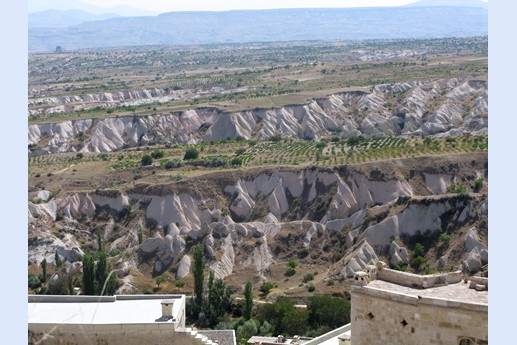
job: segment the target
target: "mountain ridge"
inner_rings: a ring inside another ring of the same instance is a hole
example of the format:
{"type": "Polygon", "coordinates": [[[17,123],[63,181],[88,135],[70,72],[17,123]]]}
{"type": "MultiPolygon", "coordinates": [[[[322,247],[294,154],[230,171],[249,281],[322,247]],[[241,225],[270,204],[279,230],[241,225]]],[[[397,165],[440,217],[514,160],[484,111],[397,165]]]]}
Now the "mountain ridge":
{"type": "Polygon", "coordinates": [[[125,17],[85,23],[64,28],[29,28],[29,52],[53,51],[57,45],[67,50],[108,47],[168,44],[180,45],[192,44],[233,43],[310,40],[355,39],[419,38],[479,36],[488,34],[488,12],[485,8],[463,7],[396,7],[398,8],[327,9],[299,9],[211,12],[171,12],[152,17],[125,17]]]}

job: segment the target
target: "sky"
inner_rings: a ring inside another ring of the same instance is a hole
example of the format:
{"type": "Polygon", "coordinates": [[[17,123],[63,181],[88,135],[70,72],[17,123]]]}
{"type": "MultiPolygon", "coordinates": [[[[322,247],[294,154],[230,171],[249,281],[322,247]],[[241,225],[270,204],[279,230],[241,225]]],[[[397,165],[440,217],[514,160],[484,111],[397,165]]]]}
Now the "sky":
{"type": "Polygon", "coordinates": [[[242,0],[221,0],[219,1],[209,0],[107,0],[29,0],[29,12],[36,12],[52,8],[65,10],[72,9],[84,9],[88,6],[93,6],[106,9],[123,5],[150,12],[155,12],[160,13],[172,11],[196,11],[200,10],[209,11],[219,11],[239,9],[261,9],[284,8],[305,8],[326,7],[330,8],[349,7],[392,6],[399,6],[418,1],[416,0],[259,0],[248,1],[242,0]]]}

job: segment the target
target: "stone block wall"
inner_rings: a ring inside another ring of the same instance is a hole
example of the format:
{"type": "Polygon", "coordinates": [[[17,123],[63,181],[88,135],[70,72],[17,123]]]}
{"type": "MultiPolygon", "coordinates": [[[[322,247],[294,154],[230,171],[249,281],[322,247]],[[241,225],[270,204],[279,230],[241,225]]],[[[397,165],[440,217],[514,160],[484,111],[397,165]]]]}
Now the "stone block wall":
{"type": "Polygon", "coordinates": [[[441,299],[425,298],[389,292],[384,290],[358,287],[352,287],[351,302],[352,345],[386,345],[391,344],[406,345],[434,345],[438,344],[449,345],[458,344],[463,337],[474,339],[475,344],[488,344],[488,306],[449,301],[441,299]]]}
{"type": "Polygon", "coordinates": [[[459,271],[454,272],[429,275],[421,275],[389,269],[383,269],[378,271],[377,275],[377,279],[397,284],[415,288],[429,288],[435,286],[440,286],[448,284],[452,284],[460,282],[463,278],[463,273],[459,271]]]}

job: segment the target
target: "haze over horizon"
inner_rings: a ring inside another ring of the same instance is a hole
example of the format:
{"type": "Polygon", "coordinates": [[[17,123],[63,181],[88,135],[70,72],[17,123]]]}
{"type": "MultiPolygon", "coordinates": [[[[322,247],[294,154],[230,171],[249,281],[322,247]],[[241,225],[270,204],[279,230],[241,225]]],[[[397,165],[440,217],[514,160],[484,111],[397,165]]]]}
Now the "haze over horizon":
{"type": "Polygon", "coordinates": [[[217,11],[240,10],[275,9],[290,8],[346,8],[369,7],[392,7],[408,5],[414,5],[420,3],[425,4],[455,6],[469,4],[476,6],[481,6],[489,0],[451,0],[447,1],[439,0],[327,0],[269,0],[244,2],[236,0],[228,0],[215,2],[204,0],[194,0],[186,2],[162,0],[46,0],[28,0],[28,13],[34,13],[49,10],[80,10],[95,14],[114,13],[127,16],[150,15],[156,15],[161,13],[177,11],[217,11]]]}

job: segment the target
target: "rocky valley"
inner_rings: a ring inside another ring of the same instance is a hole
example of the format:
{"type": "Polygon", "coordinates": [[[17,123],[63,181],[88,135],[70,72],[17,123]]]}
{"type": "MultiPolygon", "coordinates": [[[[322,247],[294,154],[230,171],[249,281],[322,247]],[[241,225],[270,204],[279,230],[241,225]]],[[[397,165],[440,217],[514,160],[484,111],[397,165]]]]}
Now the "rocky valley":
{"type": "Polygon", "coordinates": [[[317,292],[346,296],[354,273],[381,260],[393,268],[426,274],[461,269],[466,276],[488,270],[488,95],[486,37],[427,40],[288,43],[190,47],[183,49],[157,47],[34,54],[30,57],[28,149],[29,161],[28,221],[29,274],[40,274],[42,260],[51,265],[63,264],[67,272],[80,272],[82,255],[104,249],[119,280],[118,293],[192,292],[193,247],[202,243],[209,268],[239,292],[247,281],[274,284],[269,297],[284,295],[302,300],[317,292]],[[166,276],[166,282],[156,285],[157,276],[166,276]],[[295,260],[297,267],[289,271],[288,262],[295,260]]]}

